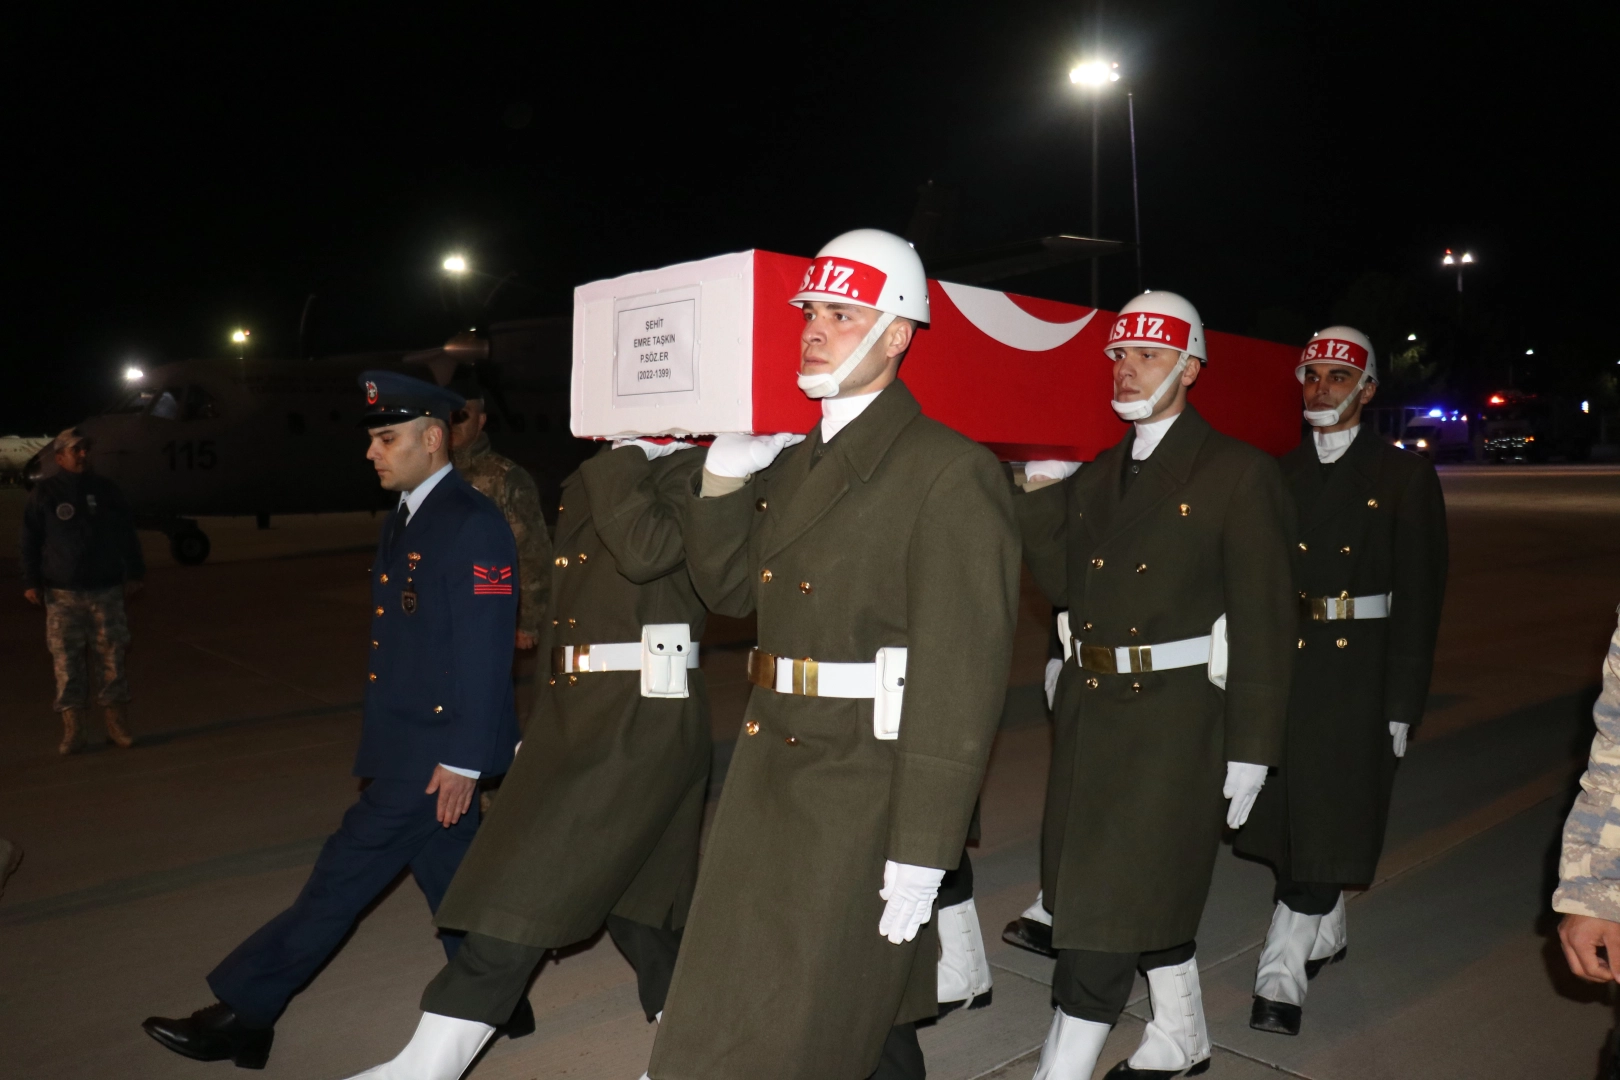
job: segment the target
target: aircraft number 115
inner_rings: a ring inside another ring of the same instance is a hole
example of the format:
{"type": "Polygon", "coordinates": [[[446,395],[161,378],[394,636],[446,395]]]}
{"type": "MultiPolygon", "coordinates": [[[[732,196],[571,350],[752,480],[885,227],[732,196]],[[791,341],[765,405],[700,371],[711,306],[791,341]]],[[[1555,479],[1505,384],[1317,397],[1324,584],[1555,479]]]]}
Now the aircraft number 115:
{"type": "Polygon", "coordinates": [[[176,441],[170,440],[160,450],[168,455],[168,465],[171,470],[186,469],[197,469],[210,470],[218,464],[214,440],[189,441],[176,441]]]}

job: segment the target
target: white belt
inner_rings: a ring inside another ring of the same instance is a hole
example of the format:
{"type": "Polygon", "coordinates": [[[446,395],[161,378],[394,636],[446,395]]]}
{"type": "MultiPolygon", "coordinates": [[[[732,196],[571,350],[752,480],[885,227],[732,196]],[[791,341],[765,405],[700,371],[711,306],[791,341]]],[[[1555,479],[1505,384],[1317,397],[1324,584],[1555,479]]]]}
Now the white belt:
{"type": "Polygon", "coordinates": [[[785,694],[843,698],[872,698],[876,696],[877,674],[875,663],[837,663],[777,656],[755,648],[748,656],[748,676],[754,684],[785,694]]]}
{"type": "MultiPolygon", "coordinates": [[[[643,642],[639,642],[554,646],[552,652],[552,670],[554,674],[623,671],[641,671],[643,666],[643,642]]],[[[693,670],[699,667],[698,645],[693,643],[686,657],[686,667],[693,670]]]]}
{"type": "Polygon", "coordinates": [[[1075,641],[1075,652],[1080,668],[1093,672],[1113,674],[1169,670],[1207,664],[1210,660],[1212,636],[1204,636],[1151,645],[1112,647],[1092,646],[1075,641]]]}
{"type": "Polygon", "coordinates": [[[1338,597],[1309,597],[1301,594],[1300,601],[1301,617],[1311,621],[1330,621],[1376,619],[1387,618],[1392,604],[1392,593],[1350,597],[1342,594],[1338,597]]]}

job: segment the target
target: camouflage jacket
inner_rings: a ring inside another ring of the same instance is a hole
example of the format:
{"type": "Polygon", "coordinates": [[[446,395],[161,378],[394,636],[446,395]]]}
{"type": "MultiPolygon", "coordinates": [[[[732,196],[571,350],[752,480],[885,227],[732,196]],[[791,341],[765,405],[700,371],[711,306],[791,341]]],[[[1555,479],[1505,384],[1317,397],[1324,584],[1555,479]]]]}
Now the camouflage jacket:
{"type": "Polygon", "coordinates": [[[1620,628],[1612,636],[1602,675],[1602,691],[1592,710],[1596,728],[1587,770],[1581,778],[1581,790],[1569,814],[1563,834],[1559,885],[1553,896],[1553,908],[1558,911],[1620,921],[1620,628]]]}
{"type": "Polygon", "coordinates": [[[513,533],[518,554],[520,586],[518,629],[538,639],[547,610],[550,578],[551,546],[535,482],[527,471],[512,461],[493,451],[487,434],[481,433],[473,443],[454,452],[452,461],[465,480],[494,502],[504,515],[513,533]]]}

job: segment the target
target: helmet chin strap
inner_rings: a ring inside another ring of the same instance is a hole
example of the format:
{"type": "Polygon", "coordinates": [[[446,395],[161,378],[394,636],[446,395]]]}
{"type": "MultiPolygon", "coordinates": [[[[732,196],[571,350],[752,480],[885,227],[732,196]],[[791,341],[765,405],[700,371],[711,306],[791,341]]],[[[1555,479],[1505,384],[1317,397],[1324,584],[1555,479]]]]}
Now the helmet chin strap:
{"type": "Polygon", "coordinates": [[[1154,392],[1146,399],[1130,402],[1110,401],[1110,405],[1121,419],[1129,421],[1142,421],[1152,414],[1154,408],[1177,381],[1186,368],[1189,360],[1189,354],[1183,352],[1176,364],[1154,392]]]}
{"type": "Polygon", "coordinates": [[[1329,409],[1305,410],[1303,415],[1307,423],[1314,427],[1321,428],[1329,427],[1339,423],[1345,413],[1356,399],[1368,380],[1368,373],[1363,371],[1358,383],[1336,408],[1329,409]]]}
{"type": "Polygon", "coordinates": [[[799,387],[810,399],[820,399],[834,396],[839,392],[842,382],[866,356],[881,335],[896,318],[893,313],[880,313],[879,318],[842,364],[832,372],[812,375],[800,374],[796,380],[799,387]]]}

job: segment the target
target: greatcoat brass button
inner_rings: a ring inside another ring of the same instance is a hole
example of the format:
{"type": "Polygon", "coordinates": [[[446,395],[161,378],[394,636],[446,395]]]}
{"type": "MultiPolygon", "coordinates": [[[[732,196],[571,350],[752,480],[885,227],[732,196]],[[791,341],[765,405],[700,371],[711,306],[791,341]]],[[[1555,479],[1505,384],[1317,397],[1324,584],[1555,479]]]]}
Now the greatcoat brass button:
{"type": "Polygon", "coordinates": [[[1101,569],[1104,565],[1104,560],[1100,558],[1093,558],[1091,562],[1092,568],[1101,569]]]}
{"type": "Polygon", "coordinates": [[[773,572],[767,568],[762,570],[760,576],[761,583],[769,583],[773,578],[773,572]]]}
{"type": "Polygon", "coordinates": [[[1082,624],[1082,630],[1089,631],[1093,629],[1093,623],[1087,621],[1082,624]]]}
{"type": "Polygon", "coordinates": [[[812,585],[807,581],[800,581],[799,588],[802,593],[807,595],[812,592],[812,585]]]}
{"type": "Polygon", "coordinates": [[[378,677],[376,673],[369,673],[369,681],[373,682],[377,681],[378,677]]]}
{"type": "Polygon", "coordinates": [[[1308,546],[1306,542],[1300,541],[1298,545],[1299,550],[1303,552],[1308,551],[1308,546]]]}
{"type": "Polygon", "coordinates": [[[375,615],[380,617],[384,614],[384,610],[381,606],[375,607],[375,615]]]}
{"type": "Polygon", "coordinates": [[[1190,504],[1182,503],[1179,507],[1180,515],[1184,517],[1190,516],[1190,504]]]}
{"type": "Polygon", "coordinates": [[[1341,649],[1347,648],[1348,643],[1347,638],[1341,637],[1336,640],[1336,646],[1341,649]]]}
{"type": "Polygon", "coordinates": [[[1087,677],[1086,684],[1090,689],[1097,689],[1099,685],[1099,681],[1095,676],[1087,677]]]}
{"type": "Polygon", "coordinates": [[[768,504],[766,499],[762,498],[757,498],[755,505],[756,511],[763,512],[767,510],[768,504]]]}
{"type": "Polygon", "coordinates": [[[1305,646],[1305,640],[1301,637],[1298,641],[1297,648],[1302,650],[1305,646]]]}
{"type": "Polygon", "coordinates": [[[586,553],[580,553],[578,556],[578,563],[583,564],[587,561],[588,557],[586,553]]]}
{"type": "Polygon", "coordinates": [[[567,623],[570,628],[576,628],[576,620],[573,618],[568,618],[567,623]]]}
{"type": "Polygon", "coordinates": [[[1146,563],[1140,563],[1135,566],[1135,572],[1139,574],[1145,573],[1148,567],[1146,563]]]}
{"type": "Polygon", "coordinates": [[[568,564],[568,558],[565,556],[558,556],[554,561],[555,566],[562,568],[566,568],[568,564]]]}
{"type": "Polygon", "coordinates": [[[443,712],[443,705],[436,705],[433,710],[435,714],[439,714],[443,712]]]}
{"type": "Polygon", "coordinates": [[[1132,686],[1132,690],[1136,693],[1140,693],[1142,689],[1141,683],[1133,680],[1132,686]]]}
{"type": "Polygon", "coordinates": [[[796,736],[787,736],[785,739],[785,743],[790,746],[794,746],[798,745],[799,741],[796,736]]]}
{"type": "Polygon", "coordinates": [[[1340,548],[1340,553],[1347,555],[1351,553],[1351,548],[1348,544],[1340,548]]]}
{"type": "Polygon", "coordinates": [[[374,649],[379,648],[379,641],[373,640],[371,644],[374,649]]]}
{"type": "Polygon", "coordinates": [[[570,686],[576,685],[578,680],[577,679],[577,675],[570,674],[568,677],[568,682],[570,686]]]}
{"type": "Polygon", "coordinates": [[[384,574],[380,575],[380,583],[387,584],[388,580],[389,580],[388,576],[385,572],[384,574]]]}
{"type": "Polygon", "coordinates": [[[549,681],[549,685],[555,686],[557,681],[555,677],[551,677],[549,681]]]}
{"type": "Polygon", "coordinates": [[[1370,498],[1367,502],[1367,507],[1374,509],[1378,509],[1378,500],[1375,498],[1370,498]]]}
{"type": "Polygon", "coordinates": [[[1129,635],[1133,637],[1138,636],[1139,632],[1137,628],[1133,627],[1128,630],[1129,635]]]}
{"type": "Polygon", "coordinates": [[[745,725],[745,731],[747,735],[752,736],[758,734],[760,727],[757,721],[749,720],[745,725]]]}

